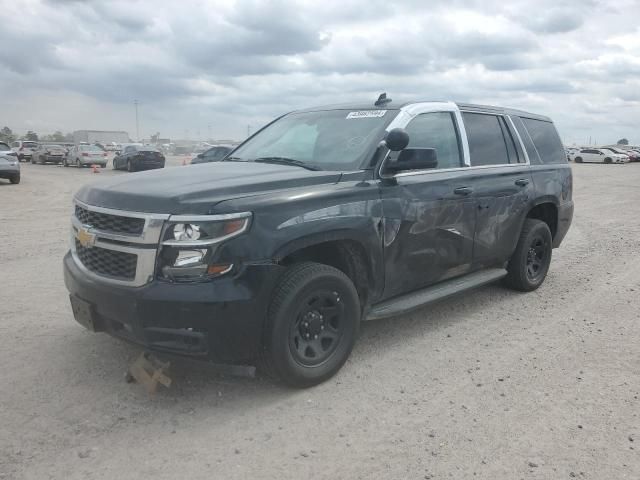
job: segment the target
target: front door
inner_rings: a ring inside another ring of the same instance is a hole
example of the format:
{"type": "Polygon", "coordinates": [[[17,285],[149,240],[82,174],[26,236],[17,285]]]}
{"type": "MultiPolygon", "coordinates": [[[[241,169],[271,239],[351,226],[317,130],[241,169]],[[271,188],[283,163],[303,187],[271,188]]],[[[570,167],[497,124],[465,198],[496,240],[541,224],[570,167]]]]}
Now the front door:
{"type": "Polygon", "coordinates": [[[434,169],[404,172],[381,180],[381,194],[383,202],[383,234],[385,265],[385,282],[384,297],[388,298],[413,291],[445,279],[466,273],[471,269],[476,211],[476,203],[469,187],[470,172],[466,165],[462,138],[460,134],[458,108],[454,106],[449,109],[414,114],[405,127],[410,137],[409,148],[432,148],[436,150],[438,164],[434,169]]]}

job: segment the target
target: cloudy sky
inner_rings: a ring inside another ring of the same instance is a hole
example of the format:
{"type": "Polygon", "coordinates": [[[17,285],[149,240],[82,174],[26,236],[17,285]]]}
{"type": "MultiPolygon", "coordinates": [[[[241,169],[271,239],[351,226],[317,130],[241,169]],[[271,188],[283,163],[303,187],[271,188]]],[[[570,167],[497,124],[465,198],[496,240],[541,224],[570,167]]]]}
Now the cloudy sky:
{"type": "Polygon", "coordinates": [[[275,116],[295,108],[346,101],[373,100],[382,90],[395,99],[443,99],[510,106],[547,114],[555,120],[566,143],[594,141],[611,143],[624,136],[640,144],[640,0],[490,0],[474,1],[438,0],[340,0],[306,1],[284,0],[155,0],[151,1],[117,0],[0,0],[3,23],[0,31],[0,122],[23,134],[29,128],[41,133],[82,129],[123,129],[135,137],[134,99],[139,100],[140,136],[160,132],[162,136],[200,138],[243,138],[249,124],[253,130],[275,116]]]}

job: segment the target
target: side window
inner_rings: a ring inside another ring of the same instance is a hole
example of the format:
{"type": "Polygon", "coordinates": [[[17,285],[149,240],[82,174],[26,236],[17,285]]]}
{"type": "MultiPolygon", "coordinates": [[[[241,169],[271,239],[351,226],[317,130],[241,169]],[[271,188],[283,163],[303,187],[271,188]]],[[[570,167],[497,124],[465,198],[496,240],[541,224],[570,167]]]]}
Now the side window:
{"type": "Polygon", "coordinates": [[[532,165],[537,164],[541,164],[542,162],[539,155],[537,150],[533,143],[529,134],[520,118],[521,117],[513,116],[511,118],[521,139],[524,144],[529,160],[532,165]]]}
{"type": "Polygon", "coordinates": [[[463,113],[463,118],[467,135],[472,166],[498,165],[509,164],[509,157],[506,140],[503,134],[503,129],[498,116],[485,114],[471,113],[463,113]]]}
{"type": "Polygon", "coordinates": [[[543,163],[566,163],[566,157],[564,154],[564,148],[559,136],[554,126],[551,122],[526,118],[521,118],[527,130],[543,163]]]}
{"type": "Polygon", "coordinates": [[[457,168],[462,166],[462,158],[458,133],[454,121],[453,114],[449,112],[436,112],[421,114],[412,119],[406,128],[410,138],[408,148],[432,148],[436,150],[438,169],[457,168]]]}

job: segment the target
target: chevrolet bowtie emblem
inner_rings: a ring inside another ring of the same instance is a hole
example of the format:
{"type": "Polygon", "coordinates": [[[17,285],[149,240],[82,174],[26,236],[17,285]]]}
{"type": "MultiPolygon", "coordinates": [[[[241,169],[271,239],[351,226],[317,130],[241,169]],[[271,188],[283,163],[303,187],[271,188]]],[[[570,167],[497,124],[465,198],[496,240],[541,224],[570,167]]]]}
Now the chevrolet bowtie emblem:
{"type": "Polygon", "coordinates": [[[91,226],[84,225],[80,228],[79,228],[76,236],[81,246],[88,248],[92,248],[95,244],[96,239],[96,235],[90,232],[91,226]]]}

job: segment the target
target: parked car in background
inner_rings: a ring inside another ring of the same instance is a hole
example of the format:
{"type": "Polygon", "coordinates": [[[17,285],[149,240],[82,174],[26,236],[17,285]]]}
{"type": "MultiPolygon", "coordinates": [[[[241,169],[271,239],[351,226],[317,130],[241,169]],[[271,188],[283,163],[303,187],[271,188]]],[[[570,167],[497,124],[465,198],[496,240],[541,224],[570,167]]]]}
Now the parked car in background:
{"type": "Polygon", "coordinates": [[[33,164],[40,163],[38,164],[52,163],[61,164],[67,155],[67,151],[62,145],[46,145],[40,144],[33,152],[31,159],[31,163],[33,164]]]}
{"type": "Polygon", "coordinates": [[[13,184],[17,184],[20,183],[20,167],[17,155],[7,143],[0,142],[0,178],[7,179],[13,184]]]}
{"type": "Polygon", "coordinates": [[[113,159],[113,168],[117,170],[124,169],[130,172],[144,170],[164,168],[165,164],[165,157],[156,146],[134,145],[127,145],[122,152],[113,159]]]}
{"type": "Polygon", "coordinates": [[[612,147],[601,147],[602,150],[618,154],[625,155],[629,157],[629,161],[636,161],[640,160],[639,155],[635,152],[633,150],[627,149],[623,149],[612,147]]]}
{"type": "Polygon", "coordinates": [[[11,146],[13,151],[16,152],[19,161],[30,161],[32,157],[33,151],[38,147],[38,143],[34,141],[19,140],[13,142],[11,146]]]}
{"type": "Polygon", "coordinates": [[[603,149],[582,149],[574,158],[575,163],[626,163],[630,161],[628,156],[611,152],[603,149]]]}
{"type": "Polygon", "coordinates": [[[570,161],[572,161],[576,155],[578,152],[579,154],[580,149],[576,147],[568,147],[564,149],[567,155],[567,159],[570,161]]]}
{"type": "Polygon", "coordinates": [[[213,162],[220,161],[230,153],[236,146],[230,145],[218,145],[212,147],[204,152],[197,155],[191,160],[191,164],[195,164],[213,162]]]}
{"type": "Polygon", "coordinates": [[[107,154],[103,149],[96,145],[87,145],[83,144],[72,147],[68,154],[63,161],[63,165],[66,167],[70,165],[74,165],[79,168],[90,165],[98,165],[105,168],[107,161],[107,154]]]}

